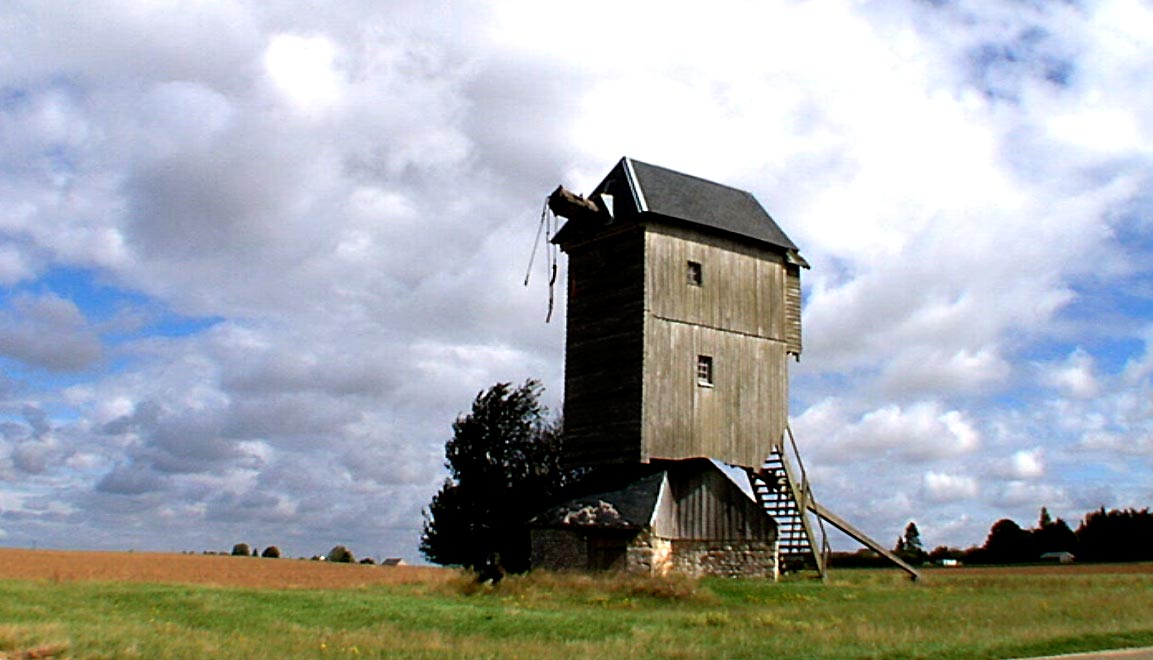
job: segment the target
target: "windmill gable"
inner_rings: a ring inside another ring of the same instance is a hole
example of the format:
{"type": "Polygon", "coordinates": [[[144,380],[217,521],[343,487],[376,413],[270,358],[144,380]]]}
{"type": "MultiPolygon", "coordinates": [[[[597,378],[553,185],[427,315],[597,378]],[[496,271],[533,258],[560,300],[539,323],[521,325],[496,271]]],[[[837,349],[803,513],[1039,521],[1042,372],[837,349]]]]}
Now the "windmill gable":
{"type": "Polygon", "coordinates": [[[703,179],[625,157],[621,159],[588,197],[598,206],[602,221],[599,228],[593,223],[567,224],[554,238],[554,242],[563,244],[586,237],[608,227],[639,222],[658,222],[668,224],[687,224],[699,230],[731,235],[741,240],[750,240],[794,252],[798,249],[755,198],[748,192],[703,179]]]}

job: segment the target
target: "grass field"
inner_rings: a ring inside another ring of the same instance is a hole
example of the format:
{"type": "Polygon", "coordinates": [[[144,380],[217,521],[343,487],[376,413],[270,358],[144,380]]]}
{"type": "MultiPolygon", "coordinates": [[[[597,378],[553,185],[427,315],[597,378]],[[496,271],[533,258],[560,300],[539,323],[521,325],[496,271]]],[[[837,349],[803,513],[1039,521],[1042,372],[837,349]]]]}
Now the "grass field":
{"type": "Polygon", "coordinates": [[[0,550],[0,658],[529,658],[537,660],[556,658],[1002,658],[1153,644],[1153,565],[935,570],[915,584],[896,571],[850,570],[835,572],[831,581],[659,580],[539,574],[506,580],[496,588],[478,588],[464,575],[437,568],[343,565],[293,560],[134,553],[82,553],[0,550]]]}

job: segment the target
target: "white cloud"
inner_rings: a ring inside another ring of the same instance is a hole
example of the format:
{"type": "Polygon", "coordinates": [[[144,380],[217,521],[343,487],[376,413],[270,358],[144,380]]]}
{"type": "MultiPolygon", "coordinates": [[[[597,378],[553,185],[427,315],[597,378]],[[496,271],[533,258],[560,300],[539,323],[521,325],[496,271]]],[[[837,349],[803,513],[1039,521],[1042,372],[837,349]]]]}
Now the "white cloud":
{"type": "Polygon", "coordinates": [[[1051,118],[1048,129],[1055,139],[1066,141],[1082,149],[1114,152],[1142,143],[1141,131],[1134,117],[1125,111],[1113,109],[1094,109],[1090,108],[1051,118]]]}
{"type": "Polygon", "coordinates": [[[930,392],[945,393],[972,393],[1000,386],[1008,377],[1011,371],[1011,365],[993,349],[961,350],[950,353],[926,347],[921,350],[909,350],[897,356],[885,367],[880,379],[885,390],[899,395],[930,392]]]}
{"type": "Polygon", "coordinates": [[[1008,476],[1018,479],[1035,479],[1044,476],[1046,470],[1043,458],[1043,450],[1037,449],[1017,451],[1011,456],[1007,472],[1008,476]]]}
{"type": "Polygon", "coordinates": [[[923,475],[923,486],[926,498],[931,501],[938,502],[946,502],[971,500],[977,497],[979,493],[979,485],[976,479],[968,476],[943,473],[929,471],[923,475]]]}
{"type": "Polygon", "coordinates": [[[11,286],[31,277],[36,270],[31,262],[31,255],[27,255],[13,246],[0,245],[0,286],[11,286]]]}
{"type": "Polygon", "coordinates": [[[0,310],[0,356],[17,360],[29,367],[61,372],[83,370],[96,364],[102,358],[102,344],[100,338],[74,303],[51,293],[40,296],[20,295],[11,301],[11,310],[0,310]]]}
{"type": "Polygon", "coordinates": [[[1092,451],[1102,451],[1125,455],[1148,456],[1153,454],[1153,436],[1143,432],[1136,436],[1125,433],[1112,432],[1105,430],[1088,430],[1081,438],[1081,445],[1084,449],[1092,451]]]}
{"type": "Polygon", "coordinates": [[[1090,398],[1098,395],[1100,391],[1100,386],[1094,374],[1094,359],[1085,351],[1079,348],[1070,354],[1062,364],[1048,366],[1044,368],[1041,378],[1046,385],[1059,389],[1066,395],[1078,398],[1090,398]]]}
{"type": "Polygon", "coordinates": [[[338,49],[330,40],[322,35],[305,36],[289,34],[277,34],[272,37],[264,54],[264,66],[273,84],[297,110],[307,115],[314,115],[325,110],[338,102],[342,96],[341,77],[336,68],[338,49]]]}
{"type": "Polygon", "coordinates": [[[906,407],[890,405],[867,411],[854,419],[842,401],[827,400],[804,411],[794,423],[798,436],[816,444],[815,448],[825,459],[841,463],[867,459],[876,455],[893,456],[909,462],[921,462],[965,455],[978,449],[981,443],[980,432],[958,410],[943,410],[937,402],[922,402],[906,407]]]}
{"type": "Polygon", "coordinates": [[[1013,510],[1015,518],[1024,527],[1028,527],[1031,522],[1030,513],[1039,511],[1041,507],[1050,507],[1054,509],[1064,509],[1068,507],[1068,497],[1062,487],[1041,483],[1021,481],[1008,481],[991,491],[992,500],[999,505],[1013,510]]]}

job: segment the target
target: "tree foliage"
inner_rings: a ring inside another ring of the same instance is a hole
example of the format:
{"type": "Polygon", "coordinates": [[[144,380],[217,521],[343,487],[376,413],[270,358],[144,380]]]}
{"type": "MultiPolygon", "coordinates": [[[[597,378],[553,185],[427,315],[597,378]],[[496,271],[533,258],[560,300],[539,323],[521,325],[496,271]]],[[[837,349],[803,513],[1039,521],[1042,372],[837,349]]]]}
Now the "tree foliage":
{"type": "Polygon", "coordinates": [[[344,545],[336,545],[325,556],[327,561],[339,563],[355,563],[355,558],[352,552],[344,545]]]}
{"type": "Polygon", "coordinates": [[[480,571],[498,557],[504,568],[515,573],[529,569],[528,520],[547,506],[564,486],[567,478],[560,464],[560,423],[549,419],[547,409],[539,402],[543,387],[536,380],[529,380],[519,387],[501,382],[477,394],[469,414],[459,416],[453,425],[453,436],[445,446],[446,466],[450,474],[426,511],[420,550],[433,563],[464,566],[480,571]]]}
{"type": "Polygon", "coordinates": [[[233,546],[231,553],[232,556],[249,556],[251,552],[249,545],[245,543],[238,543],[233,546]]]}
{"type": "Polygon", "coordinates": [[[1153,513],[1146,508],[1141,510],[1131,509],[1106,511],[1103,507],[1099,510],[1089,513],[1078,528],[1076,534],[1079,550],[1079,557],[1089,561],[1144,561],[1153,560],[1153,513]]]}
{"type": "Polygon", "coordinates": [[[1042,507],[1037,527],[1031,530],[1031,540],[1034,552],[1038,558],[1043,554],[1054,552],[1069,552],[1075,554],[1079,552],[1077,536],[1064,520],[1060,518],[1053,520],[1046,507],[1042,507]]]}
{"type": "Polygon", "coordinates": [[[265,548],[261,554],[262,557],[267,558],[279,558],[281,554],[279,548],[274,545],[265,548]]]}
{"type": "Polygon", "coordinates": [[[1010,519],[1002,519],[993,524],[983,547],[988,563],[1017,563],[1037,560],[1039,556],[1035,556],[1031,541],[1029,532],[1021,528],[1017,523],[1010,519]]]}
{"type": "Polygon", "coordinates": [[[1102,509],[1087,514],[1075,533],[1062,518],[1053,519],[1047,508],[1042,507],[1037,526],[1031,529],[1024,529],[1012,520],[1003,519],[994,524],[983,547],[971,549],[964,554],[966,563],[1020,563],[1040,561],[1043,553],[1070,552],[1080,561],[1142,561],[1153,560],[1153,544],[1144,540],[1153,538],[1153,514],[1147,509],[1106,510],[1102,509]]]}
{"type": "Polygon", "coordinates": [[[916,565],[923,564],[929,555],[925,550],[920,534],[919,530],[915,522],[910,521],[906,527],[903,536],[899,538],[894,549],[894,553],[909,564],[916,565]]]}

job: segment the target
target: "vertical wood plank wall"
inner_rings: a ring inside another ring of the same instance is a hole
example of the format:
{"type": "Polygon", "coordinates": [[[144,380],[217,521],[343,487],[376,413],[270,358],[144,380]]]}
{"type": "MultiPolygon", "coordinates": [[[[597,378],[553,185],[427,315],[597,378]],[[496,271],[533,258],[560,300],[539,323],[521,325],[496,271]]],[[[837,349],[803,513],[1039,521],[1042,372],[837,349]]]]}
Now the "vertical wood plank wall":
{"type": "Polygon", "coordinates": [[[787,420],[788,385],[787,362],[786,266],[782,254],[729,240],[664,226],[650,227],[646,235],[645,321],[643,459],[679,459],[706,456],[739,465],[760,466],[782,434],[787,420]],[[712,388],[697,385],[696,356],[709,354],[714,360],[714,382],[712,388]],[[688,261],[702,264],[702,286],[690,284],[687,272],[688,261]]]}
{"type": "Polygon", "coordinates": [[[742,493],[723,475],[713,468],[701,470],[679,470],[664,481],[653,523],[653,531],[658,537],[685,540],[762,540],[776,538],[775,522],[752,500],[742,493]]]}
{"type": "Polygon", "coordinates": [[[800,350],[800,277],[779,251],[661,222],[617,227],[587,243],[565,246],[569,263],[565,390],[566,462],[574,466],[709,457],[737,465],[760,466],[784,433],[788,406],[788,353],[800,350]],[[712,388],[697,385],[696,362],[698,354],[713,357],[714,381],[712,388]],[[702,285],[690,284],[688,262],[702,264],[702,285]]]}
{"type": "Polygon", "coordinates": [[[798,356],[802,353],[802,330],[801,326],[802,290],[800,279],[800,266],[789,264],[786,270],[786,307],[785,314],[787,351],[791,354],[798,356]]]}
{"type": "Polygon", "coordinates": [[[572,465],[591,465],[640,461],[643,336],[644,241],[642,231],[636,227],[569,250],[569,278],[565,372],[565,461],[572,465]]]}
{"type": "Polygon", "coordinates": [[[657,317],[781,341],[785,341],[785,267],[783,255],[735,241],[668,226],[650,225],[646,234],[646,311],[657,317]],[[702,264],[702,286],[688,284],[687,264],[690,260],[702,264]]]}

